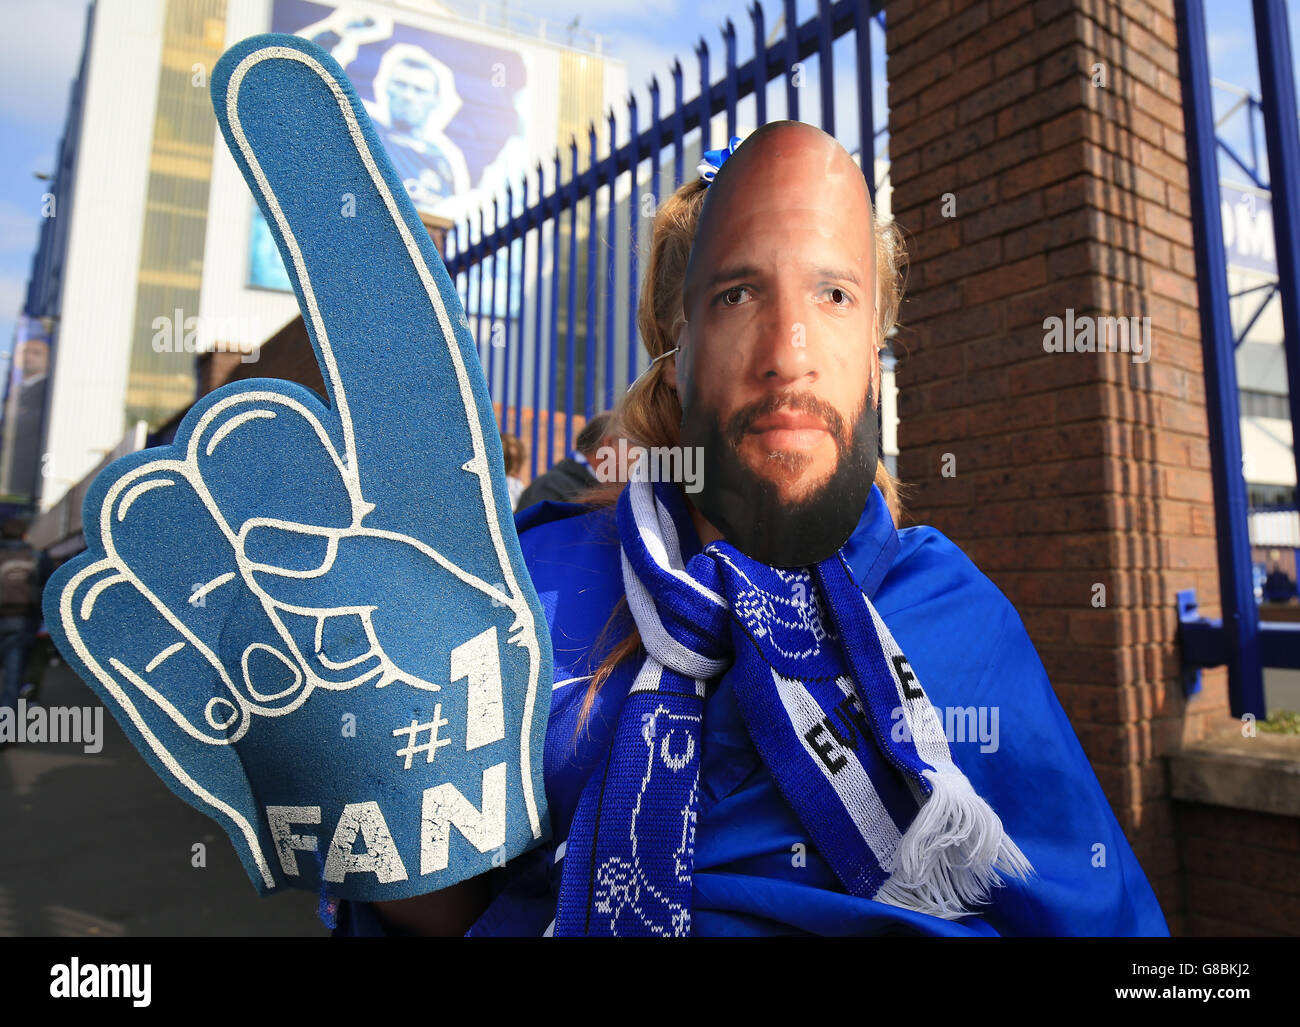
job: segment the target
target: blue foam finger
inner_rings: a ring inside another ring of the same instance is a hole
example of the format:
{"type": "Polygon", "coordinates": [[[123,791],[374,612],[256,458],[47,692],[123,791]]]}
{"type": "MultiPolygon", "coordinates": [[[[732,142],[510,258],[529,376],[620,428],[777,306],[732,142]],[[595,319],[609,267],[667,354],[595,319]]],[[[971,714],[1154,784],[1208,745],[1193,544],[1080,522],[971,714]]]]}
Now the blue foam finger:
{"type": "Polygon", "coordinates": [[[200,694],[186,685],[192,678],[208,679],[214,670],[204,648],[179,631],[154,622],[164,619],[144,590],[118,573],[108,577],[91,575],[76,593],[77,617],[87,629],[126,640],[142,633],[141,628],[148,624],[150,635],[165,643],[152,653],[131,645],[101,650],[98,655],[105,666],[137,705],[159,707],[183,733],[202,736],[216,747],[247,729],[248,717],[231,718],[231,713],[239,710],[234,681],[224,690],[214,688],[210,694],[200,694]]]}
{"type": "MultiPolygon", "coordinates": [[[[152,460],[119,478],[109,505],[105,550],[124,576],[171,626],[167,639],[181,638],[187,645],[181,656],[167,659],[167,673],[195,652],[218,669],[228,665],[233,669],[227,687],[252,697],[240,675],[242,650],[270,638],[275,627],[239,574],[234,553],[192,479],[192,472],[184,462],[152,460]],[[159,526],[181,527],[182,545],[167,545],[167,560],[159,559],[159,526]]],[[[108,638],[123,638],[139,633],[138,622],[131,616],[121,619],[118,629],[100,628],[108,638]]],[[[116,602],[99,604],[101,618],[114,617],[116,602]]],[[[208,697],[192,690],[185,700],[204,707],[208,697]]]]}
{"type": "MultiPolygon", "coordinates": [[[[470,506],[482,506],[487,485],[486,455],[499,457],[500,441],[473,339],[453,285],[347,78],[318,46],[295,36],[270,35],[251,38],[233,48],[214,72],[211,85],[219,123],[281,249],[321,364],[327,395],[350,434],[339,439],[344,457],[352,444],[361,488],[376,508],[369,526],[407,531],[421,522],[444,539],[462,537],[470,544],[465,567],[481,577],[496,572],[497,554],[481,551],[479,524],[446,524],[470,506]],[[399,464],[409,470],[399,478],[390,473],[399,464]]],[[[513,527],[511,504],[496,502],[495,515],[503,535],[513,527]]]]}
{"type": "Polygon", "coordinates": [[[100,473],[84,500],[87,552],[60,569],[46,589],[45,610],[52,637],[173,791],[223,825],[260,892],[293,885],[361,901],[392,900],[445,888],[537,845],[549,835],[541,757],[552,676],[550,639],[515,534],[491,403],[471,336],[448,275],[345,75],[324,50],[295,36],[256,36],[232,48],[213,71],[212,90],[218,122],[284,256],[326,384],[328,403],[295,383],[257,379],[215,391],[186,414],[173,444],[122,458],[100,473]],[[203,578],[203,604],[192,603],[196,578],[203,578]]]}
{"type": "Polygon", "coordinates": [[[228,532],[237,533],[247,518],[258,517],[300,518],[308,514],[313,524],[345,527],[353,521],[353,507],[338,454],[316,419],[278,395],[252,396],[224,408],[191,439],[191,448],[200,479],[206,485],[212,502],[228,532]],[[265,461],[262,456],[284,446],[296,455],[294,462],[265,461]],[[315,501],[311,510],[303,510],[301,497],[305,494],[312,494],[315,501]],[[274,478],[267,482],[255,480],[258,473],[274,478]]]}
{"type": "MultiPolygon", "coordinates": [[[[248,519],[262,517],[309,520],[315,526],[349,527],[354,518],[354,504],[347,487],[340,458],[324,427],[304,409],[275,393],[241,393],[235,402],[216,408],[216,414],[205,421],[190,439],[190,453],[221,528],[234,538],[248,519]],[[284,447],[294,454],[293,462],[255,460],[254,454],[276,451],[284,447]],[[311,508],[304,507],[302,496],[312,495],[311,508]]],[[[306,655],[309,671],[326,684],[353,681],[375,665],[321,656],[322,642],[316,640],[319,619],[280,615],[276,621],[291,637],[286,650],[306,655]]],[[[291,554],[281,550],[279,559],[282,566],[292,566],[291,554]]],[[[313,561],[313,554],[305,551],[302,558],[313,561]]]]}

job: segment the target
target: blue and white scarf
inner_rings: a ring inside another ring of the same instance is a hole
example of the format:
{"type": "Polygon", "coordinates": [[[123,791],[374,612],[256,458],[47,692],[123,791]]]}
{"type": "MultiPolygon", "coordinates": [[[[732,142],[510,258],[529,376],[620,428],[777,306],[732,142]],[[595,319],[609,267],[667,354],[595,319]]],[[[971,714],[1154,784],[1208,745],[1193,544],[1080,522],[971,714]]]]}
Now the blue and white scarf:
{"type": "Polygon", "coordinates": [[[622,493],[617,510],[625,591],[647,655],[622,707],[609,753],[584,788],[567,839],[554,934],[687,936],[691,930],[691,897],[704,704],[709,681],[729,673],[739,708],[759,755],[815,845],[849,893],[946,919],[967,915],[1002,883],[997,871],[1024,878],[1034,869],[951,758],[941,721],[888,628],[854,580],[840,552],[808,570],[782,570],[758,563],[724,542],[715,542],[684,564],[670,506],[672,485],[633,481],[622,493]]]}

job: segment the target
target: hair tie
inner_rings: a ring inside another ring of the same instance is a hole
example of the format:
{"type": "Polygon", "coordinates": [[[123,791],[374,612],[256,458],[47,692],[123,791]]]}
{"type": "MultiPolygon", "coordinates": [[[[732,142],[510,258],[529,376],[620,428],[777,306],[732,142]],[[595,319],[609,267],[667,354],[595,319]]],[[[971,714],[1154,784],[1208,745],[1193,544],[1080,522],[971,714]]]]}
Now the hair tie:
{"type": "Polygon", "coordinates": [[[738,136],[732,136],[727,147],[720,149],[704,151],[703,158],[697,166],[697,171],[702,179],[707,183],[712,183],[721,166],[742,142],[742,138],[738,136]]]}
{"type": "Polygon", "coordinates": [[[672,356],[678,352],[681,347],[675,347],[653,358],[647,367],[628,387],[627,392],[631,392],[634,387],[649,373],[658,362],[672,356]]]}

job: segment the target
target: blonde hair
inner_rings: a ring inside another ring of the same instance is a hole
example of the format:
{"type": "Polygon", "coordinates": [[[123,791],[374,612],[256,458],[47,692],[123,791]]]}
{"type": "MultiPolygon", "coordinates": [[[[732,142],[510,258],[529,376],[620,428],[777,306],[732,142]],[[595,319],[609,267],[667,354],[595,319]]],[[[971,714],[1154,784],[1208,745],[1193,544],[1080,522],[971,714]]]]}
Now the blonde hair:
{"type": "MultiPolygon", "coordinates": [[[[682,317],[682,292],[688,259],[706,194],[707,183],[699,178],[683,185],[662,203],[654,220],[648,263],[639,300],[637,323],[642,342],[652,360],[673,350],[682,317]]],[[[682,411],[677,392],[664,378],[665,359],[653,363],[616,405],[612,432],[646,448],[678,446],[682,411]]],[[[878,332],[877,347],[882,348],[896,322],[902,295],[906,253],[901,234],[892,221],[877,220],[875,227],[878,332]]],[[[578,716],[579,729],[589,716],[596,694],[617,665],[640,649],[640,634],[634,623],[629,633],[610,649],[593,673],[578,716]]],[[[902,515],[901,485],[881,460],[873,481],[880,489],[895,525],[900,523],[902,515]]],[[[596,486],[578,500],[601,508],[615,503],[624,486],[618,482],[596,486]]],[[[626,611],[626,598],[622,598],[591,649],[598,653],[626,611]]]]}
{"type": "Polygon", "coordinates": [[[512,434],[501,432],[500,436],[502,444],[505,469],[507,475],[516,476],[521,472],[528,456],[528,451],[526,443],[518,437],[512,434]]]}

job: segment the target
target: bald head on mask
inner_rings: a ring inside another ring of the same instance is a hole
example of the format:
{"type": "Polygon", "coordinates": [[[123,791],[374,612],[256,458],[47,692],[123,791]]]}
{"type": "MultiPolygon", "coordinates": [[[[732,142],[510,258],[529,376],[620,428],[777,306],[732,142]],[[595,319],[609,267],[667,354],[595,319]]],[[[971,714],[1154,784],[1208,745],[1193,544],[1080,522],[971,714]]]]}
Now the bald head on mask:
{"type": "Polygon", "coordinates": [[[862,171],[835,138],[810,125],[786,121],[767,124],[748,137],[725,162],[708,190],[688,263],[683,292],[683,325],[670,375],[683,405],[682,445],[700,447],[705,463],[701,492],[692,499],[709,526],[748,555],[776,566],[804,566],[829,556],[846,541],[859,520],[873,481],[878,454],[877,415],[879,368],[874,225],[870,197],[862,171]]]}
{"type": "Polygon", "coordinates": [[[836,223],[827,225],[827,240],[858,241],[855,258],[868,261],[872,277],[875,269],[874,226],[870,193],[862,170],[836,138],[814,126],[794,121],[777,121],[760,127],[727,159],[709,186],[686,271],[682,305],[688,319],[699,289],[716,276],[736,237],[745,233],[751,221],[763,222],[762,228],[779,235],[791,220],[806,216],[814,223],[822,212],[829,212],[836,223]]]}

